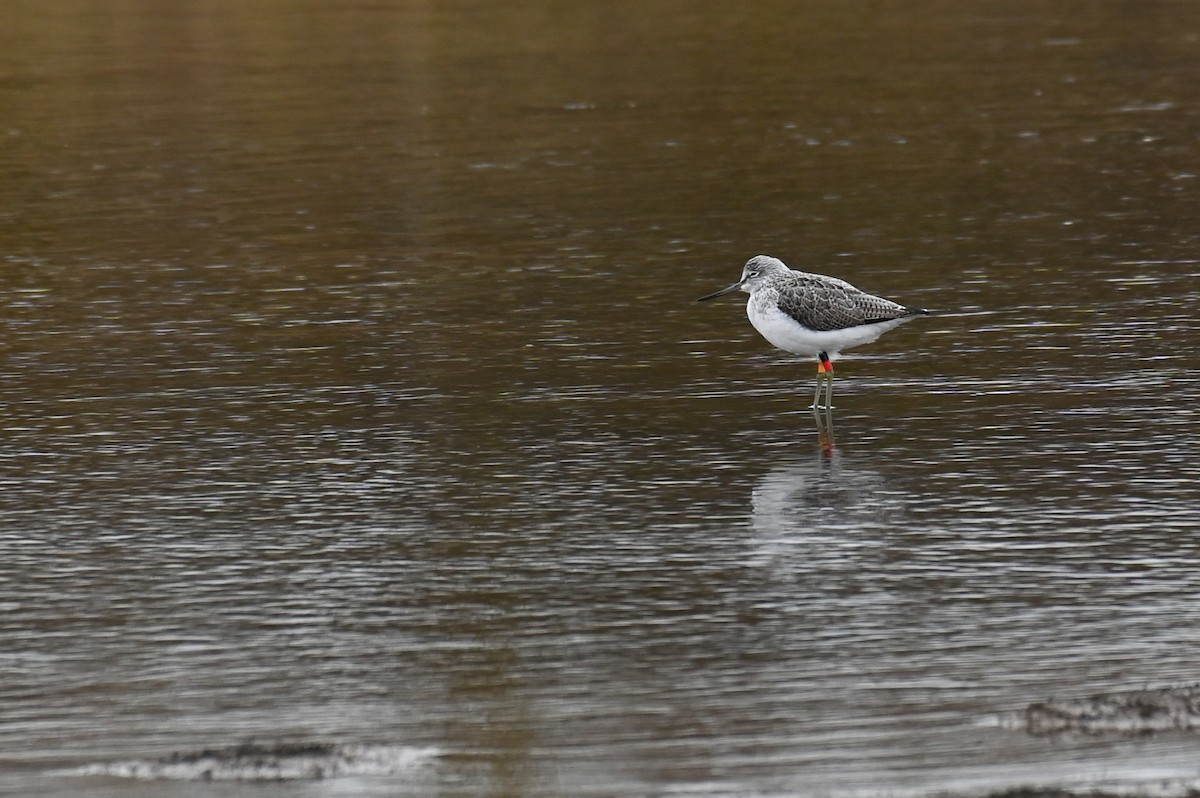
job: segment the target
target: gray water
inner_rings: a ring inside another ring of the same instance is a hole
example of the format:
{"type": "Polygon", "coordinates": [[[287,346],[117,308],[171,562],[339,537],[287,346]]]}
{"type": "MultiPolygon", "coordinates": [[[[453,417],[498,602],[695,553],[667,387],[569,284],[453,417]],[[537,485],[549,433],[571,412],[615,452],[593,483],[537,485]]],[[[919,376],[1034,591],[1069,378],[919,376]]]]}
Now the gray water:
{"type": "Polygon", "coordinates": [[[1191,735],[1030,737],[1002,720],[1038,698],[1197,681],[1200,652],[1200,512],[1196,309],[1200,284],[1200,8],[1190,3],[717,3],[257,2],[65,2],[8,6],[0,26],[0,407],[0,794],[48,796],[870,796],[1103,782],[1147,790],[1160,779],[1200,780],[1200,741],[1191,735]],[[759,251],[935,311],[839,361],[833,445],[823,445],[808,405],[815,367],[774,351],[750,329],[739,301],[693,302],[737,278],[742,262],[759,251]],[[414,759],[394,772],[279,785],[125,779],[102,767],[249,740],[390,746],[414,759]]]}

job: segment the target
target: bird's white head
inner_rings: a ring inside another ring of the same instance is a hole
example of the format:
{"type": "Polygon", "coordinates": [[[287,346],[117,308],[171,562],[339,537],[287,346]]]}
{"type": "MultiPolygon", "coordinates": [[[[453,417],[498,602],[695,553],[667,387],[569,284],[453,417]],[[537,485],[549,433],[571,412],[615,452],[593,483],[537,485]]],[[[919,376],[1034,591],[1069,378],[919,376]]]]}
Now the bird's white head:
{"type": "Polygon", "coordinates": [[[788,267],[779,259],[764,255],[757,255],[749,260],[744,266],[741,279],[737,282],[718,291],[700,298],[699,302],[712,299],[732,293],[739,290],[752,294],[760,287],[769,281],[775,275],[789,271],[788,267]]]}
{"type": "Polygon", "coordinates": [[[744,267],[740,284],[741,290],[752,293],[775,275],[789,271],[788,267],[780,259],[765,255],[757,255],[750,259],[744,267]]]}

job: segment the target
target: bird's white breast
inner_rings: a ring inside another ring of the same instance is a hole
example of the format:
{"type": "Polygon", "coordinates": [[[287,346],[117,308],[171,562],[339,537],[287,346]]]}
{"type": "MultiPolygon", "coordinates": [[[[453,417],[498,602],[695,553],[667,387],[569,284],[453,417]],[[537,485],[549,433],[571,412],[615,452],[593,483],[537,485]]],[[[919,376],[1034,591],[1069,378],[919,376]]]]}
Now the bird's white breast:
{"type": "Polygon", "coordinates": [[[871,342],[908,319],[904,318],[846,328],[841,330],[817,331],[807,329],[777,307],[773,297],[760,294],[753,295],[747,304],[747,316],[754,327],[771,345],[790,353],[815,357],[822,351],[833,357],[840,351],[871,342]]]}

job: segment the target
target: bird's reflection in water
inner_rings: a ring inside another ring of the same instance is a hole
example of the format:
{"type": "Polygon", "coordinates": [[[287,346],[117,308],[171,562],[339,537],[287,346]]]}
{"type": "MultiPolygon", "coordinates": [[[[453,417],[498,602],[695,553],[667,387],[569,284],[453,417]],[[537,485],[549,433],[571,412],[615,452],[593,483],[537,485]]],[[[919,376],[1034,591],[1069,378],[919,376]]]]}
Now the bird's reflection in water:
{"type": "Polygon", "coordinates": [[[846,567],[863,564],[864,557],[873,561],[898,519],[904,515],[906,503],[903,492],[890,487],[882,474],[846,459],[833,446],[832,416],[826,411],[817,413],[820,446],[814,454],[781,461],[758,480],[751,494],[752,525],[755,535],[755,560],[758,565],[782,568],[794,574],[800,571],[841,571],[846,567]]]}
{"type": "Polygon", "coordinates": [[[832,407],[813,406],[812,410],[818,433],[818,442],[822,455],[826,457],[832,457],[835,445],[832,407]]]}

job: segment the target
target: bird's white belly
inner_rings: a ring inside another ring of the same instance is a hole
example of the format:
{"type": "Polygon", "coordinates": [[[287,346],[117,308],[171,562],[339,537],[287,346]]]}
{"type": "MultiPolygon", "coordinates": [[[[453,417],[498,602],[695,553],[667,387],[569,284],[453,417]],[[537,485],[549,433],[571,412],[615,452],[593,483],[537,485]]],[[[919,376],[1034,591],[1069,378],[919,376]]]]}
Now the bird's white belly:
{"type": "Polygon", "coordinates": [[[747,314],[751,323],[760,334],[775,347],[791,353],[816,357],[822,350],[832,357],[843,350],[871,342],[908,319],[904,318],[857,326],[841,330],[815,331],[804,327],[771,303],[763,307],[751,301],[747,306],[747,314]]]}

